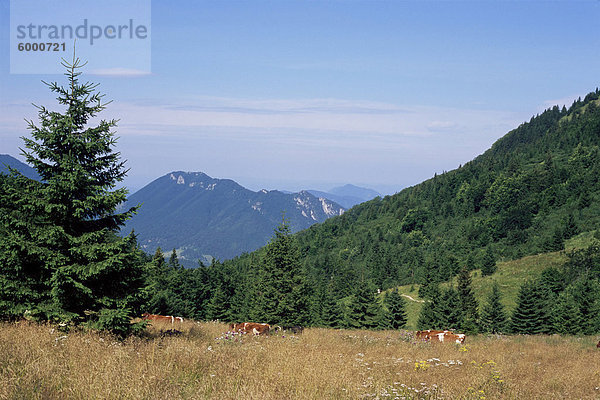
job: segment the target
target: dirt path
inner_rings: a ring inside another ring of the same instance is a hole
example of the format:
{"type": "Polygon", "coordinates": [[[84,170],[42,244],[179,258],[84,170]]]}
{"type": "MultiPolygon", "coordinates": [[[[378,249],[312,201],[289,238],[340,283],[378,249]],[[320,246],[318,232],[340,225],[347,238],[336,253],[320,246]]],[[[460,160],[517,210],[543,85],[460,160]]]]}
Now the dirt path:
{"type": "Polygon", "coordinates": [[[417,300],[408,295],[404,294],[401,295],[409,299],[414,302],[424,303],[423,302],[425,301],[423,300],[417,300]]]}

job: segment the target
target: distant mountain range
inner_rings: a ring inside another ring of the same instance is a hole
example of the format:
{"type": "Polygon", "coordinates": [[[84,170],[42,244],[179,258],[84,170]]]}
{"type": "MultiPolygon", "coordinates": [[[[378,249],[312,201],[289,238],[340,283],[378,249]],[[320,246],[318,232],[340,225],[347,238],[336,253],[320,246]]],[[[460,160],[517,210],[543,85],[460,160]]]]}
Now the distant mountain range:
{"type": "Polygon", "coordinates": [[[381,194],[371,189],[364,188],[349,184],[343,186],[334,188],[326,192],[314,190],[309,190],[307,191],[317,197],[321,197],[326,198],[339,204],[346,209],[350,209],[354,206],[363,202],[371,200],[377,197],[381,197],[381,194]]]}
{"type": "Polygon", "coordinates": [[[30,179],[39,180],[41,179],[37,171],[28,165],[11,156],[7,154],[0,154],[0,173],[9,173],[9,167],[17,170],[30,179]]]}
{"type": "MultiPolygon", "coordinates": [[[[152,254],[159,246],[166,254],[176,247],[181,263],[189,267],[196,267],[199,259],[208,264],[214,258],[222,259],[231,258],[256,249],[266,244],[273,235],[273,230],[282,220],[283,212],[294,233],[338,215],[355,205],[379,196],[375,191],[351,185],[334,188],[327,192],[310,190],[293,193],[274,190],[251,191],[229,179],[215,179],[201,172],[177,172],[170,173],[150,183],[130,196],[123,208],[143,204],[138,212],[122,230],[123,234],[135,230],[140,244],[145,251],[152,254]]],[[[8,173],[10,166],[31,179],[41,180],[34,168],[9,155],[1,154],[0,159],[0,173],[8,173]]]]}
{"type": "Polygon", "coordinates": [[[181,262],[187,266],[197,266],[198,258],[208,263],[214,257],[221,259],[230,258],[256,249],[266,244],[273,235],[273,230],[282,220],[283,212],[293,232],[299,231],[333,216],[341,215],[346,209],[323,196],[316,196],[306,191],[288,194],[275,190],[254,192],[228,179],[216,179],[200,172],[186,172],[178,171],[162,176],[130,196],[125,207],[143,204],[137,213],[121,231],[128,234],[133,228],[138,236],[138,241],[145,251],[152,252],[158,247],[167,253],[176,247],[181,262]]]}

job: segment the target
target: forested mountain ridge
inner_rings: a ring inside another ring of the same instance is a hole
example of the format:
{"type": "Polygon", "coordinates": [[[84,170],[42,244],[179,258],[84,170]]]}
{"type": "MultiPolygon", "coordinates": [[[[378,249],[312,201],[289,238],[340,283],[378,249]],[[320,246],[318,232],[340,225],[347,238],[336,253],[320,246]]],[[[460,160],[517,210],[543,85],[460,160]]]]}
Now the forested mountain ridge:
{"type": "MultiPolygon", "coordinates": [[[[600,109],[598,102],[600,92],[597,90],[576,101],[569,109],[554,106],[508,133],[483,154],[455,170],[441,174],[392,196],[363,203],[342,215],[325,221],[297,234],[302,262],[314,287],[330,285],[338,298],[345,296],[358,281],[368,281],[381,290],[405,284],[447,280],[465,265],[470,269],[479,268],[486,264],[493,268],[494,260],[518,258],[525,255],[561,249],[565,240],[577,233],[597,229],[600,224],[600,189],[598,179],[600,170],[600,109]]],[[[252,262],[251,256],[230,261],[234,268],[248,268],[252,262]]]]}
{"type": "Polygon", "coordinates": [[[316,197],[305,191],[291,194],[286,194],[275,190],[254,192],[229,179],[217,179],[200,172],[190,172],[174,171],[155,180],[129,197],[125,206],[129,207],[142,203],[137,215],[128,221],[122,232],[129,233],[133,228],[144,251],[153,252],[159,247],[166,250],[177,248],[181,262],[187,266],[198,266],[197,260],[207,261],[211,256],[220,259],[233,257],[244,252],[252,251],[266,244],[275,228],[281,221],[283,211],[289,220],[292,231],[297,231],[335,215],[340,215],[345,209],[330,200],[316,197]]]}

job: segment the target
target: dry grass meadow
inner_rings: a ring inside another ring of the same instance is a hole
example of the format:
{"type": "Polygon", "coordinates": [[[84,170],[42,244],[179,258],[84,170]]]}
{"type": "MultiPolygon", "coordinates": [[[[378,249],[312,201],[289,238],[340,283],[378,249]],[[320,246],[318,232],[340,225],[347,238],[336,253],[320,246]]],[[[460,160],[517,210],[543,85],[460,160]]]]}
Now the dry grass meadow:
{"type": "Polygon", "coordinates": [[[148,338],[135,338],[120,342],[109,336],[92,333],[63,333],[49,325],[38,325],[26,322],[0,324],[0,399],[373,399],[600,399],[600,353],[594,337],[526,336],[468,337],[466,345],[413,343],[408,332],[387,331],[383,332],[307,329],[298,337],[277,334],[266,337],[225,337],[226,325],[218,323],[196,323],[184,322],[181,337],[159,337],[159,327],[150,327],[148,338]]]}

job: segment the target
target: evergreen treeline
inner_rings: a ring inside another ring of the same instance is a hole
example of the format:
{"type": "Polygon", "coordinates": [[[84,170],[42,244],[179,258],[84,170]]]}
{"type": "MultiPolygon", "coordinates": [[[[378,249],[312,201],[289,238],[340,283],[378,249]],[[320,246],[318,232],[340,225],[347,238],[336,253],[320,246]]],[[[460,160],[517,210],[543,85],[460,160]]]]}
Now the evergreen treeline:
{"type": "MultiPolygon", "coordinates": [[[[306,274],[300,266],[294,236],[289,234],[289,229],[284,222],[277,230],[265,253],[256,257],[253,270],[247,275],[244,269],[235,271],[236,264],[215,262],[211,266],[194,269],[184,269],[179,266],[174,251],[167,263],[162,252],[158,250],[151,264],[155,281],[149,287],[153,294],[145,307],[152,313],[174,314],[201,320],[243,321],[250,320],[286,325],[302,325],[354,329],[400,329],[406,326],[406,299],[395,289],[379,294],[373,285],[366,281],[358,281],[346,297],[335,299],[331,285],[324,290],[306,285],[306,274]]],[[[600,244],[596,243],[587,248],[567,253],[568,260],[560,269],[548,268],[536,279],[525,282],[520,289],[515,309],[509,313],[502,304],[502,291],[496,282],[489,296],[480,304],[475,298],[468,269],[464,266],[458,274],[456,287],[443,287],[437,281],[421,286],[421,295],[425,300],[417,324],[417,329],[451,329],[469,333],[524,333],[595,334],[600,332],[600,244]]]]}

